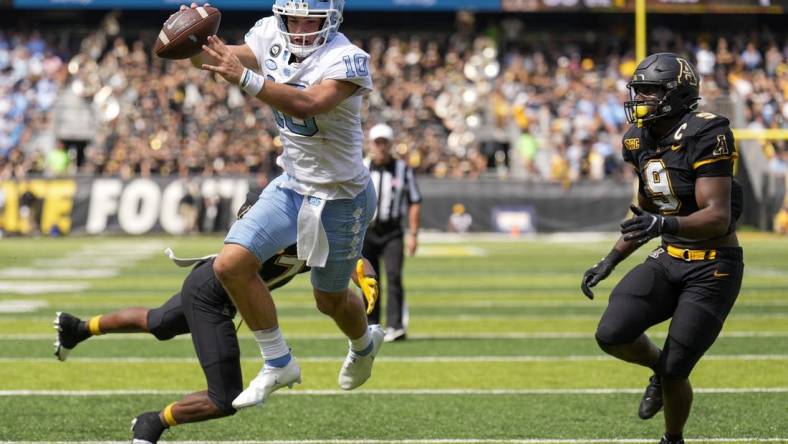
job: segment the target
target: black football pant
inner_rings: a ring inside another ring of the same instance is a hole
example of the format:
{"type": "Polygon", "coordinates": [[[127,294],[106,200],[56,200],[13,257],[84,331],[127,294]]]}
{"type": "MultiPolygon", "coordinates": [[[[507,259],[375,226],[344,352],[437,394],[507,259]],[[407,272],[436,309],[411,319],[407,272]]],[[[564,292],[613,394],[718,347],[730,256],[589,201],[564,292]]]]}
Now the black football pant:
{"type": "Polygon", "coordinates": [[[239,395],[243,389],[240,359],[240,351],[233,318],[236,312],[235,308],[226,296],[217,294],[213,286],[218,284],[212,270],[212,261],[207,261],[195,267],[185,280],[181,291],[173,296],[160,307],[149,311],[148,316],[148,325],[150,332],[160,340],[166,340],[178,335],[185,334],[190,332],[197,357],[206,377],[208,396],[221,411],[227,414],[232,414],[236,411],[232,406],[233,399],[239,395]]]}
{"type": "Polygon", "coordinates": [[[646,261],[631,269],[614,288],[609,299],[608,306],[599,323],[595,337],[600,345],[615,345],[631,343],[650,327],[671,318],[667,339],[664,344],[656,373],[677,377],[688,377],[695,365],[717,338],[740,290],[743,274],[743,256],[741,248],[718,248],[716,259],[687,262],[670,256],[660,247],[649,255],[646,261]]]}
{"type": "MultiPolygon", "coordinates": [[[[370,261],[378,276],[382,275],[380,268],[380,259],[384,261],[386,280],[386,327],[398,329],[404,328],[405,309],[402,279],[402,273],[404,261],[404,233],[400,230],[383,234],[377,233],[373,228],[366,232],[363,248],[362,255],[370,261]]],[[[381,298],[368,318],[369,324],[380,324],[380,309],[383,295],[381,290],[381,298]]]]}

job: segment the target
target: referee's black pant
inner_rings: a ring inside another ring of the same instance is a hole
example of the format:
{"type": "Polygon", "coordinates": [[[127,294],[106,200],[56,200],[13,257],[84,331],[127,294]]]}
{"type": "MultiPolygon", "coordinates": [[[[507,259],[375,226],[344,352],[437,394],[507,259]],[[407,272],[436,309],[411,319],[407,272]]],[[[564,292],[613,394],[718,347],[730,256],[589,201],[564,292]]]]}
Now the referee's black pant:
{"type": "MultiPolygon", "coordinates": [[[[362,255],[369,260],[379,277],[383,275],[380,270],[380,260],[382,259],[385,265],[386,287],[386,327],[400,329],[404,328],[404,292],[402,282],[402,274],[404,259],[404,234],[402,229],[390,230],[380,230],[372,227],[366,231],[362,255]]],[[[383,295],[381,291],[381,298],[372,313],[368,315],[368,323],[373,324],[379,324],[382,298],[383,295]]]]}

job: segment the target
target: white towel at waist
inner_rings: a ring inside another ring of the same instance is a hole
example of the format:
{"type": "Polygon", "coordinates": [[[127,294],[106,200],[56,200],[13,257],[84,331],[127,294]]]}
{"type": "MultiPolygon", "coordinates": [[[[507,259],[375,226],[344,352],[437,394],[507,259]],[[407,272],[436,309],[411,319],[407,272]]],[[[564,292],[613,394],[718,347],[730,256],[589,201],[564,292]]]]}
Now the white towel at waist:
{"type": "Polygon", "coordinates": [[[322,212],[326,204],[326,200],[313,196],[304,196],[302,204],[298,214],[297,229],[297,254],[299,259],[306,261],[307,266],[314,267],[325,267],[328,258],[329,250],[329,243],[321,219],[322,212]]]}
{"type": "Polygon", "coordinates": [[[199,262],[211,259],[218,256],[217,254],[213,254],[201,257],[195,258],[180,258],[176,257],[172,249],[168,247],[165,249],[165,253],[177,266],[182,267],[189,267],[199,262]]]}

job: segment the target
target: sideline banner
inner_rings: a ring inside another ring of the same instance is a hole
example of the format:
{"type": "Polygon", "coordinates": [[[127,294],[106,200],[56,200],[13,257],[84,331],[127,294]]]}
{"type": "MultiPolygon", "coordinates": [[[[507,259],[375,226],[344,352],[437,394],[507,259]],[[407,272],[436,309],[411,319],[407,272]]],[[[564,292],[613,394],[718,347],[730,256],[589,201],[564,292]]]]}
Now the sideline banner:
{"type": "MultiPolygon", "coordinates": [[[[57,236],[70,233],[91,235],[106,234],[138,235],[152,233],[181,234],[199,232],[226,232],[250,189],[258,187],[251,177],[194,178],[186,180],[164,177],[137,178],[133,179],[77,177],[57,179],[39,179],[0,182],[0,230],[8,234],[37,234],[57,236]]],[[[576,184],[572,189],[565,189],[558,184],[524,182],[513,180],[458,180],[417,177],[425,203],[422,207],[422,227],[431,230],[455,230],[481,232],[542,233],[584,231],[616,231],[634,194],[634,188],[631,183],[612,182],[576,184]]]]}
{"type": "Polygon", "coordinates": [[[162,231],[171,234],[183,234],[191,225],[200,231],[225,231],[235,218],[235,213],[245,200],[246,194],[255,182],[250,178],[240,177],[195,179],[186,181],[178,179],[153,177],[125,180],[118,178],[92,178],[38,179],[0,182],[0,203],[0,229],[7,233],[55,235],[73,233],[97,234],[122,233],[135,235],[162,231]],[[188,202],[194,211],[186,211],[182,205],[188,202]],[[184,199],[188,192],[193,195],[191,199],[184,199]]]}

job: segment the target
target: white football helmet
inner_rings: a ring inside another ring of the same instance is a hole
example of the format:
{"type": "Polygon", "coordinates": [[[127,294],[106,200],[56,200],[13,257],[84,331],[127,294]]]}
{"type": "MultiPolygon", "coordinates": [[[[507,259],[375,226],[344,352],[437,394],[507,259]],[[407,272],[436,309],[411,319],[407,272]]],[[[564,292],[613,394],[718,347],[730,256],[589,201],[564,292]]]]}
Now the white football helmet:
{"type": "Polygon", "coordinates": [[[273,12],[278,21],[279,32],[285,39],[288,48],[293,55],[300,58],[305,58],[327,43],[336,33],[341,23],[344,4],[344,0],[274,0],[273,12]],[[299,17],[309,17],[322,18],[324,22],[320,30],[312,33],[292,33],[288,32],[286,16],[299,17]],[[303,39],[311,36],[316,36],[311,44],[303,44],[293,43],[297,41],[304,41],[303,39]]]}

